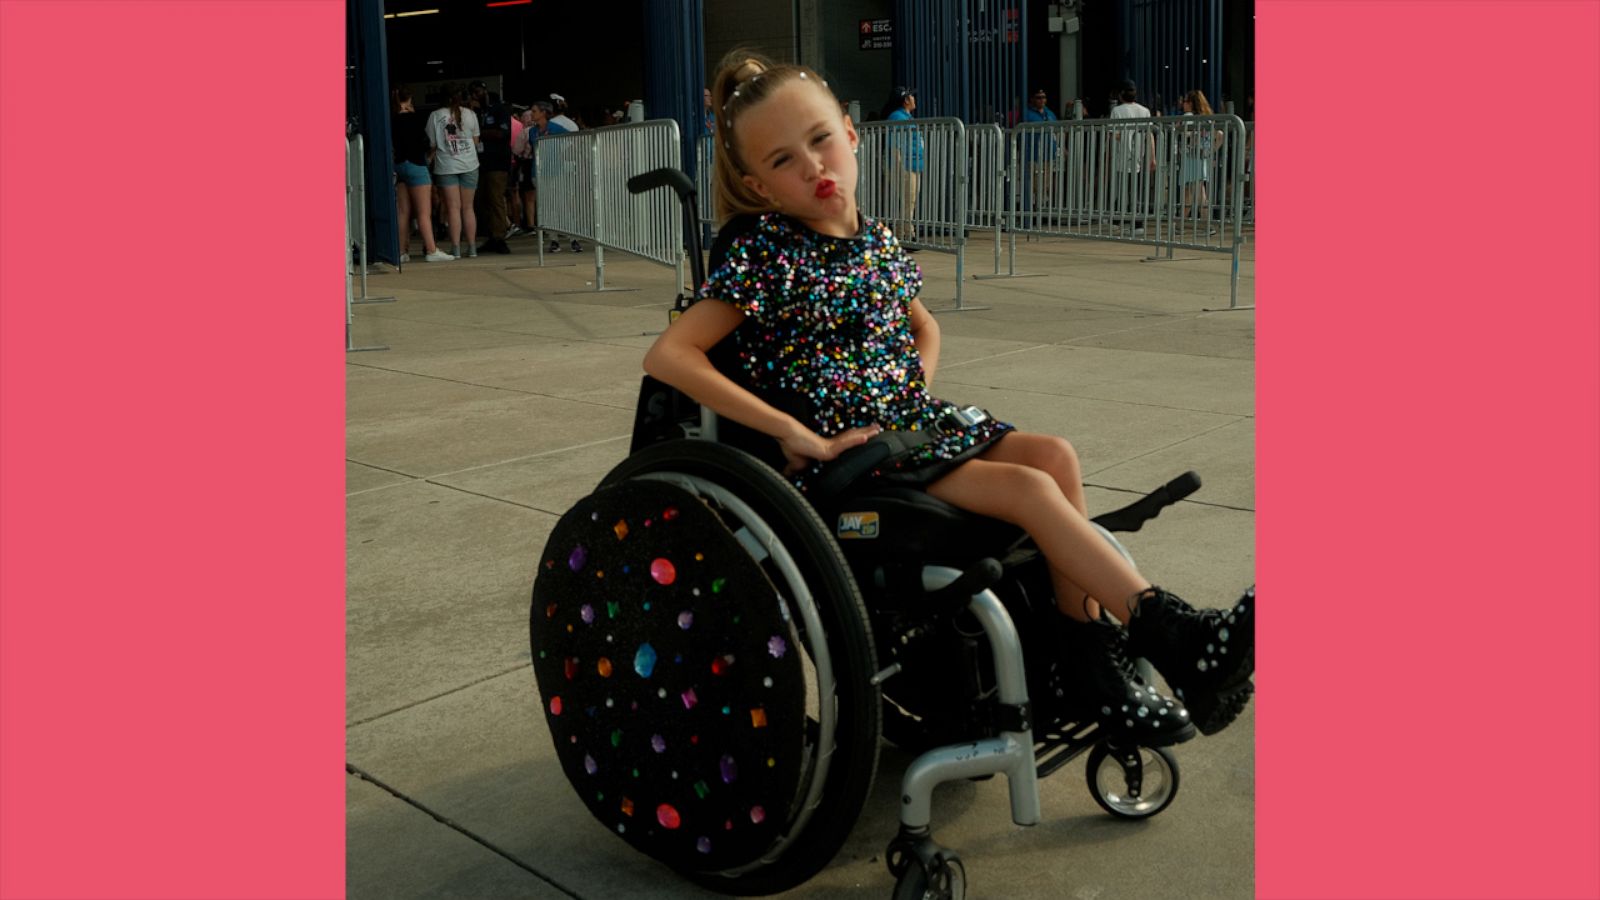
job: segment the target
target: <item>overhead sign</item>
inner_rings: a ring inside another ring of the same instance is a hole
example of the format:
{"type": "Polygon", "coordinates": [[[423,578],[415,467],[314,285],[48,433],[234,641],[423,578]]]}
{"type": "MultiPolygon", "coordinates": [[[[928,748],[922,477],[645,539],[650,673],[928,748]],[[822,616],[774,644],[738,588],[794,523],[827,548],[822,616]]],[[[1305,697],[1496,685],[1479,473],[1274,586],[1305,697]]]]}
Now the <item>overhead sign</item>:
{"type": "Polygon", "coordinates": [[[893,32],[891,19],[861,19],[859,23],[859,46],[861,50],[887,50],[893,48],[893,32]]]}

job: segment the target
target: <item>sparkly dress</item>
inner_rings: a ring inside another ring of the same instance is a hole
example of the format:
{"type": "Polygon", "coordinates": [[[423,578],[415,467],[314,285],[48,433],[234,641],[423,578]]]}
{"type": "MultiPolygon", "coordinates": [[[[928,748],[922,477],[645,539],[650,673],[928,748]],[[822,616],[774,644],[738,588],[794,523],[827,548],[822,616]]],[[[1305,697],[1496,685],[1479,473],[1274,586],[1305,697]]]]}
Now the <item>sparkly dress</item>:
{"type": "Polygon", "coordinates": [[[745,314],[746,322],[734,332],[737,372],[726,372],[768,403],[796,417],[824,437],[874,423],[890,430],[925,431],[935,435],[876,475],[899,483],[928,484],[981,451],[1014,427],[992,419],[970,426],[952,418],[957,406],[930,395],[910,327],[910,305],[922,286],[921,272],[886,226],[866,217],[856,237],[840,238],[823,235],[780,213],[736,217],[724,225],[713,248],[704,296],[732,304],[745,314]]]}

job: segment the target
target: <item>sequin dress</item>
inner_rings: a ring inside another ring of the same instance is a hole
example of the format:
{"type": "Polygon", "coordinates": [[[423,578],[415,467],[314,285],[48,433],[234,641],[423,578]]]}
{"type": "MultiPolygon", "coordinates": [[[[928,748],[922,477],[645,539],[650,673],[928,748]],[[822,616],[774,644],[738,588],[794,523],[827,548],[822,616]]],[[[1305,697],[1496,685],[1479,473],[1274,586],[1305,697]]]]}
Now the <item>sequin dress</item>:
{"type": "Polygon", "coordinates": [[[822,235],[789,216],[773,213],[732,218],[723,228],[713,248],[704,296],[730,303],[745,313],[746,323],[735,332],[737,368],[747,389],[826,436],[875,423],[886,429],[930,432],[935,439],[916,448],[878,475],[892,481],[927,484],[958,463],[977,455],[1014,426],[992,419],[969,426],[952,418],[956,405],[930,395],[910,327],[910,305],[922,286],[921,272],[885,225],[866,218],[858,235],[846,239],[822,235]]]}

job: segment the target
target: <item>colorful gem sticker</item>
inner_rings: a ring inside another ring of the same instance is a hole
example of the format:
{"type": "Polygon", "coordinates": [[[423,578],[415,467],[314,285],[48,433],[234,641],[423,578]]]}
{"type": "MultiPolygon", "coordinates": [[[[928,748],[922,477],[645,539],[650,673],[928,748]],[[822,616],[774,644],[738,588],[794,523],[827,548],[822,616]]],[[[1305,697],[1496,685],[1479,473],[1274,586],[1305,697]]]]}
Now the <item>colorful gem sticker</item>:
{"type": "Polygon", "coordinates": [[[671,804],[663,803],[657,807],[657,820],[665,829],[674,830],[681,826],[681,818],[677,810],[671,804]]]}
{"type": "Polygon", "coordinates": [[[681,693],[680,697],[686,710],[691,709],[698,703],[698,699],[692,686],[681,693]]]}
{"type": "Polygon", "coordinates": [[[780,636],[773,635],[767,643],[767,648],[770,655],[774,658],[782,658],[785,654],[787,650],[787,642],[780,636]]]}
{"type": "Polygon", "coordinates": [[[592,624],[595,618],[595,613],[591,604],[585,604],[580,607],[580,619],[586,624],[592,624]]]}
{"type": "Polygon", "coordinates": [[[751,808],[749,815],[751,823],[760,824],[765,819],[765,812],[763,806],[757,805],[751,808]]]}
{"type": "Polygon", "coordinates": [[[571,552],[568,559],[568,564],[571,571],[576,572],[581,570],[587,561],[587,551],[582,545],[578,545],[571,552]]]}
{"type": "Polygon", "coordinates": [[[613,665],[609,658],[601,657],[597,663],[597,671],[601,677],[609,678],[613,671],[613,665]]]}
{"type": "Polygon", "coordinates": [[[732,756],[726,754],[721,757],[719,764],[719,769],[722,780],[726,784],[732,784],[737,778],[738,772],[736,762],[732,756]]]}
{"type": "Polygon", "coordinates": [[[676,569],[672,562],[665,558],[658,558],[651,562],[650,571],[651,577],[658,583],[665,586],[673,583],[676,578],[676,569]]]}
{"type": "Polygon", "coordinates": [[[552,715],[559,716],[562,711],[562,702],[560,696],[553,696],[550,701],[549,708],[552,715]]]}
{"type": "Polygon", "coordinates": [[[633,666],[636,673],[643,678],[650,678],[657,660],[656,650],[647,642],[639,647],[635,655],[633,666]]]}
{"type": "Polygon", "coordinates": [[[694,620],[694,614],[690,611],[686,610],[679,613],[677,620],[678,627],[683,630],[687,630],[692,627],[694,620]]]}
{"type": "Polygon", "coordinates": [[[625,539],[629,531],[626,521],[620,520],[613,526],[614,533],[619,541],[625,539]]]}
{"type": "Polygon", "coordinates": [[[765,728],[767,725],[767,718],[764,708],[757,707],[750,710],[750,716],[753,728],[765,728]]]}

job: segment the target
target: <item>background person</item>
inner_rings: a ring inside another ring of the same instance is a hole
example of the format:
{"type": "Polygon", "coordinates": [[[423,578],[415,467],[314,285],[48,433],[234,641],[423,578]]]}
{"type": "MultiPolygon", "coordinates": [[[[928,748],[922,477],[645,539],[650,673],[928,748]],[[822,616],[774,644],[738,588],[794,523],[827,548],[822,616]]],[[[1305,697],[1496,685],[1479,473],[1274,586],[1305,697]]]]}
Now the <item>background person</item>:
{"type": "Polygon", "coordinates": [[[429,145],[424,117],[415,111],[410,88],[400,87],[395,92],[396,103],[392,121],[392,134],[397,181],[396,199],[399,223],[400,263],[408,262],[412,219],[414,214],[426,253],[424,259],[429,262],[450,261],[452,256],[439,250],[435,243],[431,211],[432,182],[428,169],[429,145]]]}
{"type": "Polygon", "coordinates": [[[469,87],[469,102],[478,119],[481,131],[479,146],[480,182],[476,197],[481,208],[481,218],[489,237],[481,250],[504,254],[511,252],[505,240],[509,223],[506,206],[506,191],[511,165],[509,108],[491,97],[484,81],[473,81],[469,87]]]}
{"type": "MultiPolygon", "coordinates": [[[[1183,214],[1202,220],[1208,236],[1217,233],[1211,225],[1211,207],[1208,194],[1208,187],[1216,149],[1224,138],[1222,132],[1208,124],[1198,129],[1188,127],[1184,128],[1180,178],[1183,186],[1183,214]]],[[[1203,93],[1197,89],[1184,94],[1180,102],[1183,116],[1211,116],[1213,112],[1203,93]]]]}
{"type": "MultiPolygon", "coordinates": [[[[1147,127],[1127,126],[1112,133],[1113,208],[1122,214],[1118,221],[1131,225],[1132,235],[1144,234],[1144,211],[1152,180],[1146,176],[1154,172],[1156,165],[1154,138],[1147,127]]],[[[1118,97],[1119,103],[1112,109],[1109,117],[1114,119],[1151,118],[1151,110],[1136,101],[1137,87],[1133,80],[1126,80],[1118,97]]]]}
{"type": "MultiPolygon", "coordinates": [[[[1059,155],[1058,135],[1036,131],[1029,134],[1025,148],[1025,152],[1029,162],[1030,194],[1036,215],[1047,212],[1053,203],[1056,165],[1059,155]]],[[[1048,106],[1048,94],[1043,88],[1038,88],[1030,97],[1029,107],[1023,113],[1023,122],[1057,122],[1057,116],[1048,106]]]]}
{"type": "Polygon", "coordinates": [[[480,166],[476,149],[479,127],[476,115],[466,104],[466,91],[458,86],[451,86],[447,105],[433,112],[428,120],[427,135],[434,152],[434,173],[444,205],[452,255],[458,259],[462,256],[477,257],[475,242],[477,224],[473,206],[473,197],[478,184],[480,166]],[[465,244],[461,241],[464,224],[465,244]]]}
{"type": "MultiPolygon", "coordinates": [[[[907,134],[896,135],[892,142],[894,158],[900,190],[900,215],[897,221],[896,233],[903,242],[913,242],[917,240],[915,213],[921,177],[925,165],[923,140],[915,126],[908,125],[904,128],[907,134]]],[[[916,91],[909,87],[901,86],[896,88],[891,100],[892,110],[887,116],[888,121],[907,122],[913,119],[917,104],[916,91]]]]}

